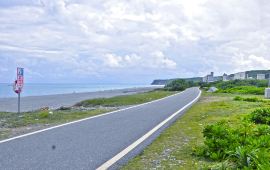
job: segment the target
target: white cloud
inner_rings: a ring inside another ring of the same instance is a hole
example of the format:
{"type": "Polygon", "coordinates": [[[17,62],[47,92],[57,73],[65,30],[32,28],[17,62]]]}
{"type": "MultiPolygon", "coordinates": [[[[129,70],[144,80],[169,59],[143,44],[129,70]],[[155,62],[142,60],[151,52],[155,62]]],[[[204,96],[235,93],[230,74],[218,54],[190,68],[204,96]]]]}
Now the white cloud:
{"type": "Polygon", "coordinates": [[[222,1],[210,0],[191,0],[187,1],[181,0],[151,0],[147,1],[141,0],[128,1],[124,0],[97,1],[79,0],[35,0],[25,3],[12,1],[0,4],[0,62],[7,64],[9,71],[17,64],[21,64],[26,67],[31,67],[32,72],[38,75],[47,74],[52,77],[56,74],[65,76],[66,71],[70,72],[69,77],[77,78],[80,74],[80,79],[92,76],[105,78],[117,69],[122,75],[123,79],[133,73],[135,79],[144,75],[152,75],[144,79],[148,80],[159,77],[194,76],[199,76],[212,70],[218,73],[229,72],[237,70],[269,68],[270,52],[269,48],[270,40],[269,20],[270,16],[270,2],[265,0],[226,0],[222,1]],[[51,72],[38,71],[40,67],[51,67],[51,72]]]}
{"type": "Polygon", "coordinates": [[[175,68],[177,64],[172,60],[165,56],[162,52],[158,51],[156,52],[154,52],[151,54],[146,58],[144,58],[136,54],[127,55],[123,56],[119,56],[115,54],[111,54],[111,53],[105,55],[104,60],[104,64],[109,67],[114,68],[124,68],[137,67],[139,66],[143,68],[162,69],[173,69],[175,68]]]}
{"type": "Polygon", "coordinates": [[[162,68],[168,69],[172,69],[176,68],[177,65],[176,62],[175,62],[164,55],[162,52],[158,51],[156,52],[155,52],[152,54],[154,59],[152,67],[153,66],[155,68],[163,69],[162,68]]]}

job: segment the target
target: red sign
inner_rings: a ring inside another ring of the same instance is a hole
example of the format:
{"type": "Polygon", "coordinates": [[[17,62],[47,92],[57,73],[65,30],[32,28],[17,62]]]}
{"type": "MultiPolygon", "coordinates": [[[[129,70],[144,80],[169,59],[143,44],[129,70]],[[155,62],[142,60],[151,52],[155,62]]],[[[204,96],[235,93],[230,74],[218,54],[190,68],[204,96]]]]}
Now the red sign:
{"type": "Polygon", "coordinates": [[[17,85],[19,88],[23,88],[24,80],[24,69],[22,68],[17,68],[17,85]]]}
{"type": "Polygon", "coordinates": [[[22,68],[17,68],[17,80],[15,80],[13,87],[14,92],[19,94],[20,93],[21,93],[24,83],[24,69],[22,68]]]}

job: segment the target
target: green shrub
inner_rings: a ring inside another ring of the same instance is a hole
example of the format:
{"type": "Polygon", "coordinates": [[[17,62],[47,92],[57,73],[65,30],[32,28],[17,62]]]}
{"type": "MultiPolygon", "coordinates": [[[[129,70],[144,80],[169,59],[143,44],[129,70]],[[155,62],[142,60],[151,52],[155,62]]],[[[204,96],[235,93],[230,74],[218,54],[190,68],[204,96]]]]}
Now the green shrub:
{"type": "Polygon", "coordinates": [[[250,94],[259,95],[263,95],[264,93],[265,88],[261,87],[249,86],[238,86],[240,87],[235,87],[223,89],[218,90],[218,92],[223,93],[241,94],[250,94]]]}
{"type": "Polygon", "coordinates": [[[41,119],[48,118],[49,117],[49,113],[47,112],[43,112],[39,113],[39,118],[41,119]]]}
{"type": "Polygon", "coordinates": [[[192,154],[196,156],[201,156],[202,157],[207,156],[208,157],[209,156],[208,147],[205,145],[201,145],[203,146],[196,146],[192,148],[192,154]]]}
{"type": "Polygon", "coordinates": [[[263,102],[263,100],[256,97],[242,98],[244,97],[237,96],[236,97],[235,96],[233,100],[238,101],[255,102],[263,102]]]}
{"type": "MultiPolygon", "coordinates": [[[[259,169],[259,167],[267,167],[270,162],[269,156],[270,157],[269,151],[270,149],[270,127],[267,125],[258,125],[248,122],[242,121],[239,125],[231,127],[226,121],[222,121],[214,124],[206,126],[203,131],[203,134],[205,138],[203,146],[194,149],[195,155],[210,159],[210,160],[224,162],[231,162],[225,166],[220,166],[234,169],[259,169]],[[260,154],[263,152],[265,154],[260,154]]],[[[212,170],[214,166],[207,168],[212,170]]],[[[217,167],[221,165],[216,163],[217,167]]]]}
{"type": "Polygon", "coordinates": [[[270,127],[268,125],[260,124],[262,125],[257,125],[254,130],[254,134],[255,136],[270,135],[270,127]]]}
{"type": "Polygon", "coordinates": [[[270,166],[270,159],[269,148],[261,148],[260,150],[259,148],[255,154],[253,154],[254,166],[255,167],[259,170],[268,170],[270,166]]]}
{"type": "Polygon", "coordinates": [[[242,97],[238,96],[236,96],[236,98],[235,96],[233,100],[238,101],[242,101],[244,99],[242,97]]]}
{"type": "Polygon", "coordinates": [[[213,86],[218,88],[220,90],[217,92],[226,93],[245,94],[253,94],[260,95],[264,94],[264,88],[268,86],[268,81],[266,80],[234,80],[230,81],[221,81],[210,83],[200,83],[200,85],[202,88],[209,87],[213,86]]]}
{"type": "Polygon", "coordinates": [[[242,146],[238,146],[235,150],[235,152],[234,153],[230,155],[231,160],[232,160],[236,163],[237,167],[243,169],[245,167],[251,167],[252,165],[252,157],[254,150],[253,152],[250,148],[242,146]]]}
{"type": "Polygon", "coordinates": [[[228,156],[228,151],[235,148],[237,145],[239,140],[238,140],[236,135],[235,135],[233,130],[230,128],[226,122],[222,121],[215,124],[206,126],[203,131],[203,134],[205,138],[204,144],[207,146],[205,151],[200,153],[204,153],[206,157],[207,157],[213,160],[221,160],[228,156]]]}
{"type": "Polygon", "coordinates": [[[227,89],[235,87],[244,86],[262,87],[267,87],[268,85],[268,81],[266,80],[234,80],[230,81],[221,81],[205,84],[201,84],[207,86],[211,87],[209,86],[214,86],[218,88],[219,89],[227,89]]]}
{"type": "Polygon", "coordinates": [[[252,98],[244,98],[243,101],[252,102],[261,102],[262,100],[258,98],[254,97],[250,97],[252,98]]]}
{"type": "Polygon", "coordinates": [[[257,109],[251,113],[250,118],[251,121],[257,124],[265,124],[270,125],[270,108],[263,108],[261,109],[257,109]]]}
{"type": "Polygon", "coordinates": [[[223,161],[225,162],[218,163],[213,165],[207,166],[200,168],[202,170],[227,170],[236,169],[234,165],[231,163],[227,161],[223,161]]]}
{"type": "Polygon", "coordinates": [[[166,90],[173,91],[182,91],[186,89],[186,88],[193,87],[197,85],[196,83],[190,81],[186,81],[182,79],[176,79],[178,80],[174,80],[168,83],[165,87],[166,90]]]}
{"type": "MultiPolygon", "coordinates": [[[[211,161],[215,161],[216,164],[209,166],[204,167],[203,169],[242,169],[247,170],[252,169],[265,170],[269,169],[270,165],[270,108],[263,108],[255,110],[246,116],[242,119],[237,120],[237,123],[229,120],[223,121],[218,122],[214,124],[206,126],[203,131],[204,141],[204,145],[203,145],[192,150],[197,156],[205,158],[211,161]]],[[[233,100],[244,100],[244,98],[237,96],[233,100]]],[[[256,101],[261,99],[248,98],[249,101],[256,101]]]]}

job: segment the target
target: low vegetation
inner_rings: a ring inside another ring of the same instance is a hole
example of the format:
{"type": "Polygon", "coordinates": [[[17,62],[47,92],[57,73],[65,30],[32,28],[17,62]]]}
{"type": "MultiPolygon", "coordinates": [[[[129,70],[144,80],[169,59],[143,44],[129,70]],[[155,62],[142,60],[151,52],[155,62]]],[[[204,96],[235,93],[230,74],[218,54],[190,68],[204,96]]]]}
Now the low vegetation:
{"type": "Polygon", "coordinates": [[[266,169],[270,167],[270,159],[269,155],[270,145],[270,109],[270,101],[264,100],[262,103],[262,96],[252,95],[243,95],[237,97],[234,94],[210,93],[204,93],[199,102],[192,107],[182,118],[177,120],[172,126],[167,129],[147,148],[140,154],[123,167],[123,169],[212,169],[266,169]]]}
{"type": "Polygon", "coordinates": [[[52,111],[43,111],[35,112],[23,113],[19,115],[16,113],[0,113],[0,120],[1,120],[0,124],[0,128],[15,128],[32,125],[39,124],[52,124],[63,123],[78,119],[96,115],[106,112],[111,110],[101,109],[94,109],[96,110],[82,111],[62,111],[58,110],[52,111]]]}
{"type": "Polygon", "coordinates": [[[205,139],[204,141],[204,145],[195,149],[194,153],[198,156],[208,159],[212,161],[217,161],[222,162],[216,164],[209,167],[209,169],[218,168],[222,167],[226,169],[259,169],[263,170],[270,167],[270,153],[269,155],[270,147],[270,108],[264,108],[262,109],[257,109],[247,115],[243,115],[241,121],[232,122],[229,120],[223,120],[211,125],[208,125],[204,128],[203,133],[205,139]]]}
{"type": "Polygon", "coordinates": [[[208,87],[214,86],[220,89],[226,89],[238,87],[242,86],[246,86],[261,87],[267,87],[268,85],[268,81],[266,80],[234,80],[230,81],[219,81],[211,83],[205,83],[201,86],[208,87]]]}
{"type": "Polygon", "coordinates": [[[221,93],[225,93],[240,94],[250,94],[259,95],[263,95],[264,93],[265,88],[263,87],[246,86],[239,86],[237,87],[228,88],[224,89],[221,89],[216,92],[221,93]]]}
{"type": "Polygon", "coordinates": [[[15,136],[20,134],[37,130],[50,126],[67,122],[93,116],[104,113],[112,110],[110,109],[94,109],[96,110],[82,111],[63,111],[59,110],[51,111],[42,111],[36,112],[22,113],[18,115],[17,113],[0,113],[0,139],[3,139],[15,136]]]}
{"type": "Polygon", "coordinates": [[[223,93],[242,94],[246,94],[263,95],[264,93],[265,87],[269,86],[268,85],[268,81],[266,80],[235,80],[231,81],[221,81],[210,83],[201,83],[201,87],[207,89],[213,86],[219,89],[217,92],[218,93],[223,93]]]}
{"type": "Polygon", "coordinates": [[[264,102],[267,100],[260,99],[262,98],[254,97],[247,97],[235,96],[234,99],[236,101],[240,101],[255,102],[264,102]]]}
{"type": "Polygon", "coordinates": [[[75,105],[78,106],[91,107],[98,106],[102,106],[109,107],[133,105],[139,104],[151,101],[165,97],[176,93],[177,92],[173,92],[161,90],[160,90],[151,91],[151,92],[136,94],[132,95],[118,96],[110,98],[102,98],[87,100],[81,102],[75,105]]]}
{"type": "Polygon", "coordinates": [[[250,121],[256,124],[261,124],[270,125],[270,108],[260,108],[262,109],[258,109],[252,112],[250,116],[250,121]]]}
{"type": "Polygon", "coordinates": [[[199,83],[197,82],[191,81],[187,81],[183,79],[177,79],[175,80],[174,80],[170,82],[165,86],[165,90],[172,91],[182,91],[188,88],[192,87],[199,86],[199,83]]]}
{"type": "Polygon", "coordinates": [[[57,110],[47,110],[17,114],[18,113],[0,113],[0,139],[4,139],[21,134],[37,130],[54,125],[68,122],[89,117],[93,116],[118,109],[119,109],[119,106],[126,107],[130,105],[134,105],[158,99],[177,93],[175,92],[166,91],[160,90],[153,91],[139,94],[120,96],[111,98],[101,99],[88,100],[80,103],[74,108],[69,108],[63,107],[57,110]],[[82,109],[81,106],[85,106],[82,109]]]}

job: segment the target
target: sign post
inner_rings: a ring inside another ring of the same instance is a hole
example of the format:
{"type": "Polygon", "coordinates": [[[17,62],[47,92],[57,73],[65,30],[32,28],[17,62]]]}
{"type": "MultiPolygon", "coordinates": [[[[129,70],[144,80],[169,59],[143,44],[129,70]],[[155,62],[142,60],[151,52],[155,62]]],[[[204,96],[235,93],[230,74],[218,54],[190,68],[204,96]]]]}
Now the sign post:
{"type": "Polygon", "coordinates": [[[17,80],[15,80],[13,87],[14,92],[18,94],[18,112],[20,115],[20,94],[21,94],[24,83],[24,68],[17,68],[17,80]]]}
{"type": "Polygon", "coordinates": [[[20,93],[18,93],[18,114],[20,114],[20,93]]]}

